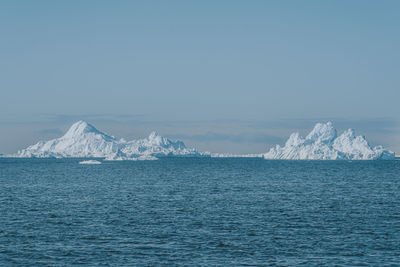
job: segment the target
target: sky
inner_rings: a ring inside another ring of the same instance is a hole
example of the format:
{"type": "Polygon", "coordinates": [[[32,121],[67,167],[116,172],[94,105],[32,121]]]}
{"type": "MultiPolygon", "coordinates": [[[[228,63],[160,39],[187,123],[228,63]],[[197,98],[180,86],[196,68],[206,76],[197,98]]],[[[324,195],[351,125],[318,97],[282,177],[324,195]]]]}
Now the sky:
{"type": "Polygon", "coordinates": [[[255,1],[100,1],[0,1],[0,153],[12,153],[38,141],[59,137],[73,122],[82,119],[111,134],[128,139],[146,137],[153,129],[170,138],[183,140],[187,145],[212,152],[255,153],[265,152],[275,144],[282,144],[291,132],[296,131],[306,135],[316,122],[332,121],[339,132],[353,127],[357,134],[365,135],[372,144],[381,144],[400,154],[400,118],[398,110],[400,95],[400,1],[255,1]]]}

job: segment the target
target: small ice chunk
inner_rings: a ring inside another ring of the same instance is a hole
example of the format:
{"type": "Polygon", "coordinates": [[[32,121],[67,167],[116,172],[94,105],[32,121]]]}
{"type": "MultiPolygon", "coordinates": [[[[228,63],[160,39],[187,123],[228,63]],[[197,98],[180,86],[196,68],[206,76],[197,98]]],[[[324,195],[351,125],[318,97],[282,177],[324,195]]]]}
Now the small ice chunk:
{"type": "Polygon", "coordinates": [[[85,160],[87,161],[82,161],[78,163],[81,164],[92,164],[96,165],[97,164],[101,164],[101,162],[96,160],[85,160]]]}

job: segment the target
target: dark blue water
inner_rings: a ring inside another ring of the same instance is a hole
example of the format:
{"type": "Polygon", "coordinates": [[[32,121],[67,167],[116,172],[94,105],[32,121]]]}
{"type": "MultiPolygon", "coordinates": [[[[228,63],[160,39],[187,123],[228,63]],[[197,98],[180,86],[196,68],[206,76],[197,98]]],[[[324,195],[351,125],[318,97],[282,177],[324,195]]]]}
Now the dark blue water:
{"type": "Polygon", "coordinates": [[[77,160],[33,159],[0,159],[0,265],[24,266],[41,265],[59,266],[85,264],[90,265],[132,266],[177,265],[229,266],[252,265],[398,265],[400,261],[400,161],[349,162],[295,161],[269,161],[258,159],[181,159],[134,162],[106,162],[101,165],[79,165],[77,160]]]}

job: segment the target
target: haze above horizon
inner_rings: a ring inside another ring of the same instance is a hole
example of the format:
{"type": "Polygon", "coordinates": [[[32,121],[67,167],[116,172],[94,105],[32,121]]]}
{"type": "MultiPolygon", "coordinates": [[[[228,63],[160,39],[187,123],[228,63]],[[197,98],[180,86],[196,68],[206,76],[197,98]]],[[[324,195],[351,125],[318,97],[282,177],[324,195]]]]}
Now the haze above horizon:
{"type": "Polygon", "coordinates": [[[373,144],[381,144],[396,152],[400,153],[400,118],[396,109],[400,93],[400,19],[400,1],[304,1],[298,2],[268,1],[203,1],[199,2],[173,1],[164,2],[136,1],[3,1],[0,5],[0,67],[1,77],[0,118],[0,152],[11,153],[38,141],[57,137],[76,120],[87,120],[104,130],[128,139],[146,135],[153,130],[173,138],[182,140],[189,146],[216,152],[249,153],[266,152],[271,145],[284,142],[291,132],[298,131],[305,134],[316,122],[332,120],[339,129],[355,128],[358,134],[366,135],[373,144]]]}

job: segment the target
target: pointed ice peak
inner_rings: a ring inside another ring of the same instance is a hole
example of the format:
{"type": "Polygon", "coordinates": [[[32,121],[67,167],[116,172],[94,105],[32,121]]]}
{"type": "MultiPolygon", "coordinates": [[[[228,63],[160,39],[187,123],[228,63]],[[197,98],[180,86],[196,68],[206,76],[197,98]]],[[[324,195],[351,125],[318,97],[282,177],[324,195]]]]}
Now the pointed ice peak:
{"type": "Polygon", "coordinates": [[[80,120],[72,125],[63,137],[64,138],[69,138],[80,137],[86,134],[91,133],[100,135],[106,138],[114,139],[114,138],[98,130],[92,125],[86,122],[87,121],[80,120]]]}
{"type": "Polygon", "coordinates": [[[86,122],[82,120],[79,121],[73,124],[67,132],[66,135],[70,136],[79,134],[78,135],[88,132],[96,131],[97,133],[97,129],[93,126],[86,122]]]}
{"type": "Polygon", "coordinates": [[[152,131],[149,136],[149,139],[154,139],[161,136],[159,134],[157,131],[152,131]]]}
{"type": "Polygon", "coordinates": [[[314,127],[312,131],[308,134],[306,138],[307,140],[323,142],[330,142],[334,140],[337,136],[336,128],[335,130],[331,122],[326,122],[328,123],[317,123],[314,127]]]}
{"type": "Polygon", "coordinates": [[[286,143],[286,146],[296,146],[304,142],[304,140],[297,131],[296,133],[292,133],[286,143]]]}
{"type": "Polygon", "coordinates": [[[353,129],[349,129],[345,131],[342,134],[336,138],[333,145],[335,148],[339,147],[343,150],[345,149],[341,147],[352,147],[350,148],[359,147],[367,147],[371,149],[372,149],[368,143],[368,142],[365,137],[360,135],[358,136],[355,135],[355,131],[353,129]]]}
{"type": "Polygon", "coordinates": [[[158,132],[154,131],[152,132],[151,132],[148,138],[147,137],[148,142],[154,145],[156,145],[167,146],[170,142],[171,141],[161,135],[160,136],[158,132]]]}
{"type": "Polygon", "coordinates": [[[347,130],[342,133],[340,137],[342,136],[345,137],[351,138],[355,138],[355,133],[354,129],[351,129],[351,128],[347,130]]]}
{"type": "Polygon", "coordinates": [[[153,132],[152,131],[147,139],[145,139],[145,140],[147,144],[145,145],[155,146],[153,145],[158,146],[166,148],[173,148],[177,150],[181,150],[186,149],[186,148],[185,144],[181,141],[174,141],[160,135],[158,132],[154,131],[153,132]]]}

